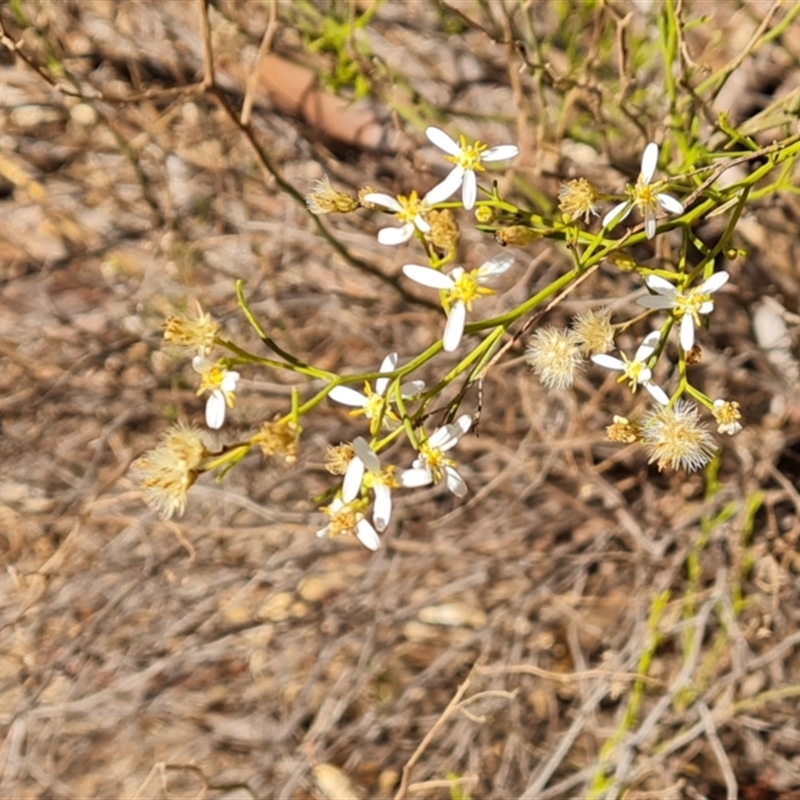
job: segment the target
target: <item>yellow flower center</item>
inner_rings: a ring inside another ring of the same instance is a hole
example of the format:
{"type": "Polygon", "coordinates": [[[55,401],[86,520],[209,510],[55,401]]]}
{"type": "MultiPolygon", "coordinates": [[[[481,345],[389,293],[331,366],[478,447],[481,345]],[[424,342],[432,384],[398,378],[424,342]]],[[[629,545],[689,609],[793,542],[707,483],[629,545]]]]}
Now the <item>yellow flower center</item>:
{"type": "Polygon", "coordinates": [[[647,210],[654,212],[658,209],[657,196],[660,187],[658,184],[643,183],[640,179],[630,193],[634,203],[643,214],[647,210]]]}
{"type": "Polygon", "coordinates": [[[418,196],[417,191],[412,191],[409,196],[398,195],[397,200],[402,209],[394,214],[398,219],[405,223],[413,222],[415,218],[426,210],[427,206],[418,196]]]}
{"type": "Polygon", "coordinates": [[[444,452],[437,448],[433,448],[429,444],[425,443],[421,447],[419,452],[432,476],[434,483],[440,482],[443,477],[445,466],[456,467],[456,462],[446,456],[444,452]]]}
{"type": "Polygon", "coordinates": [[[488,146],[478,141],[474,142],[472,145],[468,145],[465,135],[461,135],[459,139],[459,144],[460,154],[452,156],[448,155],[444,158],[466,170],[481,171],[485,169],[481,163],[482,157],[482,153],[486,150],[488,146]]]}
{"type": "Polygon", "coordinates": [[[490,288],[481,286],[478,281],[477,270],[473,270],[470,272],[463,272],[455,281],[455,285],[449,291],[448,299],[451,304],[457,301],[463,302],[467,309],[471,311],[471,304],[477,297],[493,294],[495,293],[490,288]]]}

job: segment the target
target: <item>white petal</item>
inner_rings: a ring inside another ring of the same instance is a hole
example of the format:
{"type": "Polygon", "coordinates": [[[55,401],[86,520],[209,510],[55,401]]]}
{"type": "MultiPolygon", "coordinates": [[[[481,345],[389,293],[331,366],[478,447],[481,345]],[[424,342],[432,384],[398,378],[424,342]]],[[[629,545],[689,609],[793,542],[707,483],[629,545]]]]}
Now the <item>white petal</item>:
{"type": "Polygon", "coordinates": [[[455,446],[458,442],[469,430],[472,424],[471,415],[465,414],[457,418],[455,422],[444,426],[435,431],[429,439],[429,444],[433,447],[435,447],[442,451],[446,451],[455,446]]]}
{"type": "Polygon", "coordinates": [[[362,484],[365,466],[363,461],[356,455],[350,462],[345,473],[342,488],[342,500],[346,503],[350,503],[359,495],[362,484]]]}
{"type": "Polygon", "coordinates": [[[356,535],[360,542],[370,550],[375,551],[380,547],[380,540],[378,535],[372,525],[365,519],[361,519],[356,526],[356,535]]]}
{"type": "Polygon", "coordinates": [[[491,162],[510,159],[518,155],[519,153],[519,148],[514,145],[501,145],[490,148],[482,154],[481,159],[482,162],[491,162]]]}
{"type": "Polygon", "coordinates": [[[427,469],[421,468],[414,468],[403,471],[400,475],[398,480],[403,487],[411,488],[415,488],[429,485],[432,481],[432,475],[427,469]]]}
{"type": "Polygon", "coordinates": [[[656,233],[657,224],[655,215],[649,207],[645,209],[645,232],[648,239],[652,239],[656,233]]]}
{"type": "Polygon", "coordinates": [[[211,367],[212,362],[207,359],[201,355],[195,355],[192,360],[192,366],[195,371],[202,373],[207,369],[211,367]]]}
{"type": "Polygon", "coordinates": [[[414,218],[413,223],[413,227],[415,227],[420,231],[424,233],[430,233],[431,229],[430,225],[424,218],[421,214],[417,214],[414,218]]]}
{"type": "Polygon", "coordinates": [[[657,167],[659,152],[659,146],[655,143],[651,142],[646,147],[642,156],[641,169],[641,179],[643,183],[648,184],[652,179],[657,167]]]}
{"type": "Polygon", "coordinates": [[[479,279],[486,278],[504,273],[510,268],[514,261],[514,257],[507,254],[503,254],[494,257],[483,264],[477,271],[477,275],[479,279]]]}
{"type": "Polygon", "coordinates": [[[657,194],[656,197],[660,205],[669,213],[679,215],[684,212],[684,207],[678,200],[667,194],[657,194]]]}
{"type": "Polygon", "coordinates": [[[378,484],[374,487],[375,497],[373,519],[376,529],[380,532],[384,531],[388,525],[390,520],[392,509],[392,502],[391,491],[389,487],[383,484],[378,484]]]}
{"type": "Polygon", "coordinates": [[[446,352],[452,352],[456,350],[461,340],[464,329],[466,317],[466,305],[461,301],[457,301],[453,306],[447,320],[443,336],[443,350],[446,352]]]}
{"type": "Polygon", "coordinates": [[[445,482],[448,489],[456,496],[460,498],[465,496],[468,491],[467,485],[461,476],[453,467],[446,465],[444,468],[445,482]]]}
{"type": "Polygon", "coordinates": [[[694,321],[691,314],[684,314],[681,320],[679,334],[679,339],[681,347],[687,352],[691,350],[694,344],[694,321]]]}
{"type": "Polygon", "coordinates": [[[413,223],[408,223],[399,228],[387,227],[378,231],[377,239],[380,244],[388,246],[396,246],[405,242],[412,236],[414,228],[413,223]]]}
{"type": "MultiPolygon", "coordinates": [[[[379,369],[380,372],[391,372],[395,370],[399,358],[397,353],[394,352],[387,355],[383,360],[379,369]]],[[[389,378],[378,378],[375,382],[375,389],[376,393],[382,396],[385,392],[390,380],[389,378]]]]}
{"type": "Polygon", "coordinates": [[[448,199],[461,187],[464,176],[464,170],[460,167],[454,167],[443,181],[432,188],[423,198],[423,202],[428,205],[434,205],[448,199]]]}
{"type": "Polygon", "coordinates": [[[369,471],[376,473],[380,471],[380,462],[378,457],[366,441],[361,437],[356,437],[353,442],[353,447],[357,457],[369,471]]]}
{"type": "Polygon", "coordinates": [[[396,198],[390,195],[382,193],[369,193],[362,198],[364,202],[384,207],[393,211],[398,212],[402,210],[402,207],[396,198]]]}
{"type": "Polygon", "coordinates": [[[367,400],[366,396],[358,391],[346,386],[336,386],[329,392],[328,397],[338,403],[352,407],[361,408],[366,404],[367,400]]]}
{"type": "Polygon", "coordinates": [[[637,362],[642,362],[648,359],[655,350],[660,340],[660,331],[653,331],[645,337],[635,354],[634,359],[637,362]]]}
{"type": "Polygon", "coordinates": [[[474,171],[470,170],[465,172],[463,179],[462,202],[465,209],[470,210],[474,207],[477,196],[477,179],[474,171]]]}
{"type": "Polygon", "coordinates": [[[425,132],[428,139],[437,147],[449,155],[456,156],[461,153],[461,149],[457,143],[444,131],[434,126],[429,126],[425,132]]]}
{"type": "Polygon", "coordinates": [[[425,382],[423,381],[415,380],[402,384],[400,388],[401,395],[405,400],[419,395],[425,388],[425,382]]]}
{"type": "Polygon", "coordinates": [[[632,206],[629,201],[625,201],[612,208],[604,217],[602,221],[602,227],[613,227],[621,222],[627,217],[631,210],[632,206]]]}
{"type": "Polygon", "coordinates": [[[216,430],[220,429],[224,423],[227,408],[224,394],[219,390],[213,390],[207,401],[205,412],[207,426],[211,429],[216,430]]]}
{"type": "Polygon", "coordinates": [[[702,294],[709,294],[715,292],[724,285],[728,281],[730,277],[729,273],[722,271],[715,273],[697,287],[697,293],[702,294]]]}
{"type": "Polygon", "coordinates": [[[457,439],[459,439],[469,432],[472,426],[472,417],[468,414],[462,414],[451,424],[450,428],[457,439]]]}
{"type": "Polygon", "coordinates": [[[657,275],[649,275],[644,280],[646,285],[651,289],[662,295],[674,298],[677,291],[673,283],[657,275]]]}
{"type": "Polygon", "coordinates": [[[455,284],[453,280],[448,276],[437,270],[427,267],[411,264],[407,264],[402,267],[403,273],[412,280],[422,285],[442,290],[451,290],[455,284]]]}
{"type": "Polygon", "coordinates": [[[646,389],[655,400],[662,405],[666,406],[669,402],[669,398],[661,387],[648,381],[643,383],[646,389]]]}
{"type": "Polygon", "coordinates": [[[235,390],[237,383],[240,378],[240,373],[233,371],[226,371],[220,383],[220,389],[224,392],[231,392],[235,390]]]}
{"type": "Polygon", "coordinates": [[[625,363],[621,360],[615,357],[604,354],[598,354],[590,356],[592,361],[602,367],[613,370],[619,371],[625,369],[625,363]]]}
{"type": "Polygon", "coordinates": [[[660,309],[662,310],[674,307],[675,302],[674,299],[660,295],[646,295],[636,300],[637,304],[646,308],[656,309],[660,309]]]}
{"type": "Polygon", "coordinates": [[[322,538],[328,535],[329,531],[329,525],[326,525],[326,526],[320,529],[316,532],[317,537],[322,538]]]}

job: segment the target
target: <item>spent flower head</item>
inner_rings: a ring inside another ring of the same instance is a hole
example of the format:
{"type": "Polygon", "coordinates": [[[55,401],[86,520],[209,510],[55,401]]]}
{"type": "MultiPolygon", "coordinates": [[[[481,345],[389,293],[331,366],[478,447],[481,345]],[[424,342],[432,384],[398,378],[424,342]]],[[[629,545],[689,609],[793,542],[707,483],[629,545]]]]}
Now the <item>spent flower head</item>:
{"type": "Polygon", "coordinates": [[[412,468],[404,471],[400,476],[400,485],[410,488],[425,486],[438,483],[444,480],[447,487],[456,497],[464,497],[467,492],[466,484],[456,468],[456,462],[446,455],[470,429],[472,423],[471,416],[464,414],[453,423],[440,427],[425,441],[421,443],[418,456],[412,464],[412,468]]]}
{"type": "Polygon", "coordinates": [[[357,209],[360,205],[358,200],[345,193],[338,191],[333,188],[326,174],[314,183],[313,191],[306,196],[306,204],[310,211],[317,215],[332,213],[349,213],[357,209]]]}
{"type": "Polygon", "coordinates": [[[680,345],[686,353],[692,350],[695,337],[695,326],[701,324],[700,315],[706,315],[713,311],[714,301],[711,295],[717,291],[728,281],[730,276],[727,272],[721,271],[713,274],[698,285],[682,291],[677,289],[670,281],[655,275],[646,276],[645,283],[656,295],[647,295],[638,299],[638,304],[647,308],[656,309],[671,310],[675,318],[680,320],[679,337],[680,345]]]}
{"type": "MultiPolygon", "coordinates": [[[[373,389],[368,382],[365,382],[363,393],[344,385],[333,387],[328,396],[336,402],[353,408],[350,415],[357,416],[363,414],[370,420],[370,433],[376,433],[380,426],[391,428],[398,424],[399,418],[391,407],[391,399],[384,396],[389,385],[389,378],[381,377],[376,379],[373,389]]],[[[420,394],[424,388],[423,381],[412,381],[401,385],[400,390],[402,399],[410,399],[420,394]]],[[[381,363],[380,372],[385,373],[395,371],[400,356],[394,352],[387,355],[381,363]]]]}
{"type": "Polygon", "coordinates": [[[721,399],[716,399],[713,404],[712,413],[718,425],[718,432],[730,435],[734,435],[742,429],[742,425],[739,421],[742,416],[740,410],[740,404],[735,401],[728,401],[721,399]]]}
{"type": "Polygon", "coordinates": [[[640,437],[641,433],[641,429],[639,425],[622,416],[614,415],[612,424],[606,427],[606,435],[610,441],[631,444],[637,441],[640,437]]]}
{"type": "Polygon", "coordinates": [[[537,330],[530,339],[526,354],[526,360],[531,365],[542,384],[551,389],[564,390],[573,384],[576,372],[581,368],[583,358],[579,339],[575,333],[567,329],[560,330],[551,326],[545,326],[537,330]]]}
{"type": "Polygon", "coordinates": [[[700,420],[697,408],[686,400],[680,399],[673,406],[655,408],[644,417],[641,424],[641,437],[649,458],[649,463],[656,463],[660,471],[667,467],[674,469],[682,468],[691,471],[699,469],[707,464],[717,448],[712,436],[700,420]]]}
{"type": "Polygon", "coordinates": [[[621,352],[621,359],[605,354],[596,354],[591,357],[592,361],[600,366],[623,373],[617,382],[627,381],[632,392],[635,393],[639,385],[644,386],[654,399],[664,406],[670,401],[664,390],[651,381],[652,371],[646,363],[656,350],[660,337],[659,331],[654,331],[647,335],[637,350],[633,359],[629,359],[621,352]]]}
{"type": "Polygon", "coordinates": [[[368,504],[365,500],[353,500],[347,503],[337,496],[329,505],[321,509],[329,518],[328,524],[317,532],[317,536],[321,538],[327,536],[332,538],[341,535],[354,535],[367,548],[374,551],[380,547],[380,540],[373,526],[366,518],[364,512],[368,504]]]}
{"type": "Polygon", "coordinates": [[[651,183],[658,163],[659,146],[652,142],[646,146],[642,158],[640,175],[634,187],[628,187],[628,199],[614,207],[602,220],[603,227],[613,227],[625,219],[634,206],[644,216],[646,237],[653,238],[656,232],[656,216],[659,206],[670,214],[682,214],[684,210],[683,205],[672,196],[659,191],[663,184],[662,182],[651,183]]]}
{"type": "Polygon", "coordinates": [[[260,448],[265,458],[282,458],[286,465],[292,465],[296,463],[299,446],[299,438],[303,428],[294,420],[283,420],[279,418],[269,422],[262,423],[258,432],[251,441],[260,448]]]}
{"type": "Polygon", "coordinates": [[[170,316],[164,324],[164,338],[165,342],[186,350],[195,351],[202,356],[208,354],[214,346],[216,337],[220,329],[220,325],[208,314],[204,313],[198,304],[195,312],[170,316]]]}
{"type": "Polygon", "coordinates": [[[479,141],[469,144],[462,134],[457,142],[441,129],[431,126],[426,129],[426,135],[433,144],[446,153],[445,158],[455,165],[444,180],[433,191],[441,192],[442,200],[451,197],[460,187],[462,191],[462,202],[465,209],[469,210],[474,207],[477,196],[477,182],[476,173],[485,170],[484,163],[506,160],[518,156],[519,150],[515,145],[502,145],[490,148],[479,141]]]}
{"type": "Polygon", "coordinates": [[[561,185],[558,192],[559,208],[567,221],[573,221],[583,216],[585,225],[589,223],[591,216],[598,216],[599,212],[598,200],[599,194],[592,184],[584,178],[578,178],[561,185]]]}
{"type": "Polygon", "coordinates": [[[227,408],[233,408],[235,398],[234,393],[240,376],[238,372],[228,370],[218,363],[210,361],[199,355],[194,357],[192,365],[195,370],[200,376],[201,382],[197,392],[198,397],[208,391],[209,395],[206,405],[206,423],[208,427],[215,430],[221,428],[224,423],[227,408]]]}
{"type": "Polygon", "coordinates": [[[467,312],[471,310],[473,301],[482,296],[493,294],[493,290],[484,285],[507,270],[513,262],[513,256],[501,255],[489,260],[477,269],[468,272],[460,267],[456,267],[447,275],[438,270],[416,264],[405,264],[402,269],[405,275],[416,282],[428,287],[435,288],[445,293],[443,304],[449,311],[443,337],[443,349],[447,352],[452,352],[458,347],[464,330],[467,312]]]}
{"type": "Polygon", "coordinates": [[[169,518],[176,514],[181,515],[185,508],[187,492],[197,479],[203,461],[209,454],[200,436],[200,431],[193,426],[179,422],[164,433],[157,447],[147,452],[134,463],[134,469],[138,472],[145,499],[149,504],[169,518]]]}

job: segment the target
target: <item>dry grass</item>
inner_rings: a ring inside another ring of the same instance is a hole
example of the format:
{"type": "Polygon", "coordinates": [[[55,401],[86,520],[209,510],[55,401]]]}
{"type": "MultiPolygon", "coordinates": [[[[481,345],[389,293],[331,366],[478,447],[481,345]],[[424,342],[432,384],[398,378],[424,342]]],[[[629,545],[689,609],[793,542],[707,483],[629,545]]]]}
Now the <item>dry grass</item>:
{"type": "MultiPolygon", "coordinates": [[[[195,297],[236,337],[253,338],[237,312],[232,282],[243,278],[252,307],[289,350],[328,370],[370,370],[394,346],[410,355],[429,343],[441,320],[397,279],[404,254],[375,243],[376,218],[362,213],[329,225],[356,262],[335,255],[301,205],[269,174],[253,144],[301,195],[325,170],[342,187],[372,186],[392,192],[433,185],[435,157],[401,110],[412,108],[428,121],[435,108],[489,142],[519,141],[516,191],[553,198],[560,180],[584,173],[618,189],[636,173],[645,128],[664,116],[660,93],[644,96],[641,119],[624,119],[604,84],[618,64],[617,34],[632,46],[654,36],[652,14],[633,2],[612,10],[586,3],[492,4],[385,3],[369,26],[375,99],[343,109],[321,88],[301,102],[287,89],[289,62],[331,65],[325,56],[311,56],[289,20],[302,6],[249,3],[215,3],[205,50],[201,6],[190,2],[19,2],[0,8],[2,23],[30,62],[50,68],[51,83],[8,49],[0,49],[0,414],[0,797],[536,798],[597,796],[790,798],[800,796],[800,537],[798,363],[790,345],[764,350],[752,337],[753,316],[767,297],[796,333],[800,297],[797,195],[778,195],[754,204],[740,225],[737,243],[749,252],[726,266],[734,276],[704,342],[706,391],[740,399],[748,426],[724,445],[718,476],[659,474],[638,450],[605,443],[602,430],[624,394],[589,371],[572,394],[549,395],[513,353],[487,376],[479,435],[463,440],[458,451],[471,492],[463,504],[435,489],[403,495],[382,549],[375,555],[346,540],[320,541],[312,535],[322,522],[309,499],[326,488],[324,444],[352,437],[352,420],[329,404],[309,422],[298,465],[281,470],[251,457],[220,485],[205,479],[193,489],[185,518],[165,523],[146,509],[127,469],[175,416],[202,417],[186,365],[159,349],[162,320],[195,297]],[[553,73],[567,74],[572,58],[586,63],[581,80],[568,87],[526,68],[537,54],[504,44],[509,19],[545,44],[553,73]],[[252,102],[252,123],[245,131],[227,111],[252,102]],[[599,137],[572,138],[577,123],[594,125],[599,137]],[[58,63],[95,99],[82,102],[58,63]],[[443,35],[439,14],[464,27],[443,35]],[[412,90],[391,80],[399,68],[412,90]]],[[[737,66],[717,101],[738,125],[798,83],[800,32],[797,21],[737,66]]],[[[735,57],[763,21],[771,30],[792,7],[722,2],[689,4],[686,15],[715,14],[686,40],[693,60],[716,67],[735,57]]],[[[288,408],[291,381],[284,375],[249,372],[229,428],[243,430],[288,408]]],[[[515,253],[522,268],[498,296],[498,309],[519,301],[561,272],[569,259],[561,247],[545,241],[515,253]]],[[[619,309],[631,308],[620,272],[602,270],[550,315],[556,325],[595,298],[619,298],[619,309]]],[[[472,231],[461,248],[475,266],[497,249],[489,237],[472,231]]],[[[627,55],[639,89],[659,76],[634,49],[627,55]]],[[[720,230],[712,219],[698,233],[712,239],[720,230]]]]}

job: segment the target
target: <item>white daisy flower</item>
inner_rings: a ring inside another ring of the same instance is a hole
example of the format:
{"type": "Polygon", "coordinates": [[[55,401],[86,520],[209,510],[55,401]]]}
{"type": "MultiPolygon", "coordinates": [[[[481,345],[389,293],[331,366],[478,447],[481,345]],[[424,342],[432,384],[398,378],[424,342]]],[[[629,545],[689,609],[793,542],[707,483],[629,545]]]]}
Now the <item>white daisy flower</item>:
{"type": "Polygon", "coordinates": [[[469,210],[474,207],[477,195],[477,183],[476,172],[484,170],[483,163],[507,160],[519,154],[519,148],[513,145],[502,145],[490,148],[479,141],[469,144],[462,134],[457,142],[441,129],[431,126],[426,129],[426,135],[433,144],[447,154],[445,158],[456,165],[447,176],[433,191],[441,191],[444,195],[443,199],[448,198],[462,187],[462,202],[465,209],[469,210]]]}
{"type": "Polygon", "coordinates": [[[628,187],[629,198],[616,206],[602,219],[603,227],[614,227],[626,218],[634,206],[642,213],[645,223],[645,231],[648,239],[654,237],[656,232],[656,216],[659,206],[669,213],[678,215],[684,213],[684,207],[679,201],[667,194],[658,192],[662,182],[651,183],[657,166],[659,151],[658,145],[652,142],[646,146],[642,159],[640,173],[635,187],[628,187]]]}
{"type": "Polygon", "coordinates": [[[456,497],[463,497],[467,492],[467,485],[456,469],[456,462],[445,455],[446,451],[451,450],[469,430],[472,423],[471,416],[464,414],[453,423],[439,428],[420,447],[419,454],[413,463],[412,468],[404,471],[400,476],[400,485],[410,488],[425,486],[444,480],[447,487],[456,497]]]}
{"type": "MultiPolygon", "coordinates": [[[[374,389],[366,381],[363,393],[344,385],[334,387],[329,393],[329,397],[336,402],[354,408],[351,414],[355,416],[363,414],[371,421],[370,430],[375,434],[383,410],[383,427],[391,427],[399,421],[397,415],[389,408],[390,402],[386,400],[385,394],[390,382],[390,378],[380,377],[375,380],[374,389]]],[[[424,381],[411,381],[401,385],[400,390],[403,399],[410,399],[421,393],[425,387],[424,381]]],[[[380,372],[385,373],[394,371],[397,367],[399,356],[394,352],[387,355],[381,363],[380,372]]]]}
{"type": "Polygon", "coordinates": [[[227,370],[218,364],[210,361],[200,355],[193,357],[192,366],[200,374],[201,380],[200,387],[197,392],[198,397],[206,391],[210,392],[206,405],[206,423],[209,428],[216,430],[221,428],[224,423],[227,408],[232,408],[234,404],[234,393],[240,376],[239,372],[227,370]]]}
{"type": "Polygon", "coordinates": [[[391,516],[392,506],[391,490],[400,486],[394,476],[394,467],[382,469],[377,455],[362,437],[357,437],[353,442],[354,456],[346,470],[342,488],[342,498],[345,503],[350,502],[360,495],[362,486],[373,490],[375,499],[373,517],[375,528],[380,532],[384,531],[388,525],[391,516]]]}
{"type": "Polygon", "coordinates": [[[364,546],[374,551],[380,547],[380,539],[372,524],[367,520],[363,512],[365,504],[361,501],[345,502],[337,496],[328,507],[321,509],[329,518],[330,522],[316,533],[318,537],[332,537],[340,535],[355,535],[364,546]]]}
{"type": "Polygon", "coordinates": [[[591,357],[593,362],[605,368],[623,372],[618,381],[621,382],[627,380],[633,393],[640,385],[644,387],[656,401],[662,405],[668,405],[669,399],[664,390],[651,381],[652,372],[646,363],[655,351],[660,338],[660,331],[654,331],[647,335],[631,360],[622,353],[622,359],[605,354],[596,354],[591,357]]]}
{"type": "Polygon", "coordinates": [[[730,275],[726,272],[722,271],[713,274],[700,284],[685,291],[679,291],[669,280],[653,275],[645,277],[645,284],[657,295],[648,295],[638,299],[638,304],[647,308],[655,309],[672,310],[676,319],[680,319],[679,337],[680,345],[686,353],[693,348],[695,336],[695,325],[700,325],[700,315],[709,315],[715,306],[711,295],[720,289],[729,279],[730,275]]]}
{"type": "Polygon", "coordinates": [[[419,284],[448,293],[442,302],[449,311],[443,337],[443,350],[450,353],[458,347],[464,330],[467,311],[471,311],[473,301],[478,297],[495,293],[483,284],[506,271],[514,261],[512,256],[500,255],[486,262],[480,268],[468,272],[458,266],[447,275],[438,270],[416,264],[405,264],[402,269],[405,275],[419,284]]]}
{"type": "Polygon", "coordinates": [[[415,229],[424,234],[430,233],[431,229],[430,225],[425,218],[425,214],[437,203],[441,202],[449,197],[440,186],[435,187],[420,200],[416,191],[412,191],[408,196],[399,195],[395,197],[382,193],[368,193],[362,198],[362,202],[381,206],[391,211],[395,212],[395,216],[404,224],[400,227],[389,227],[379,230],[377,237],[380,244],[391,246],[399,245],[407,241],[414,233],[415,229]]]}

